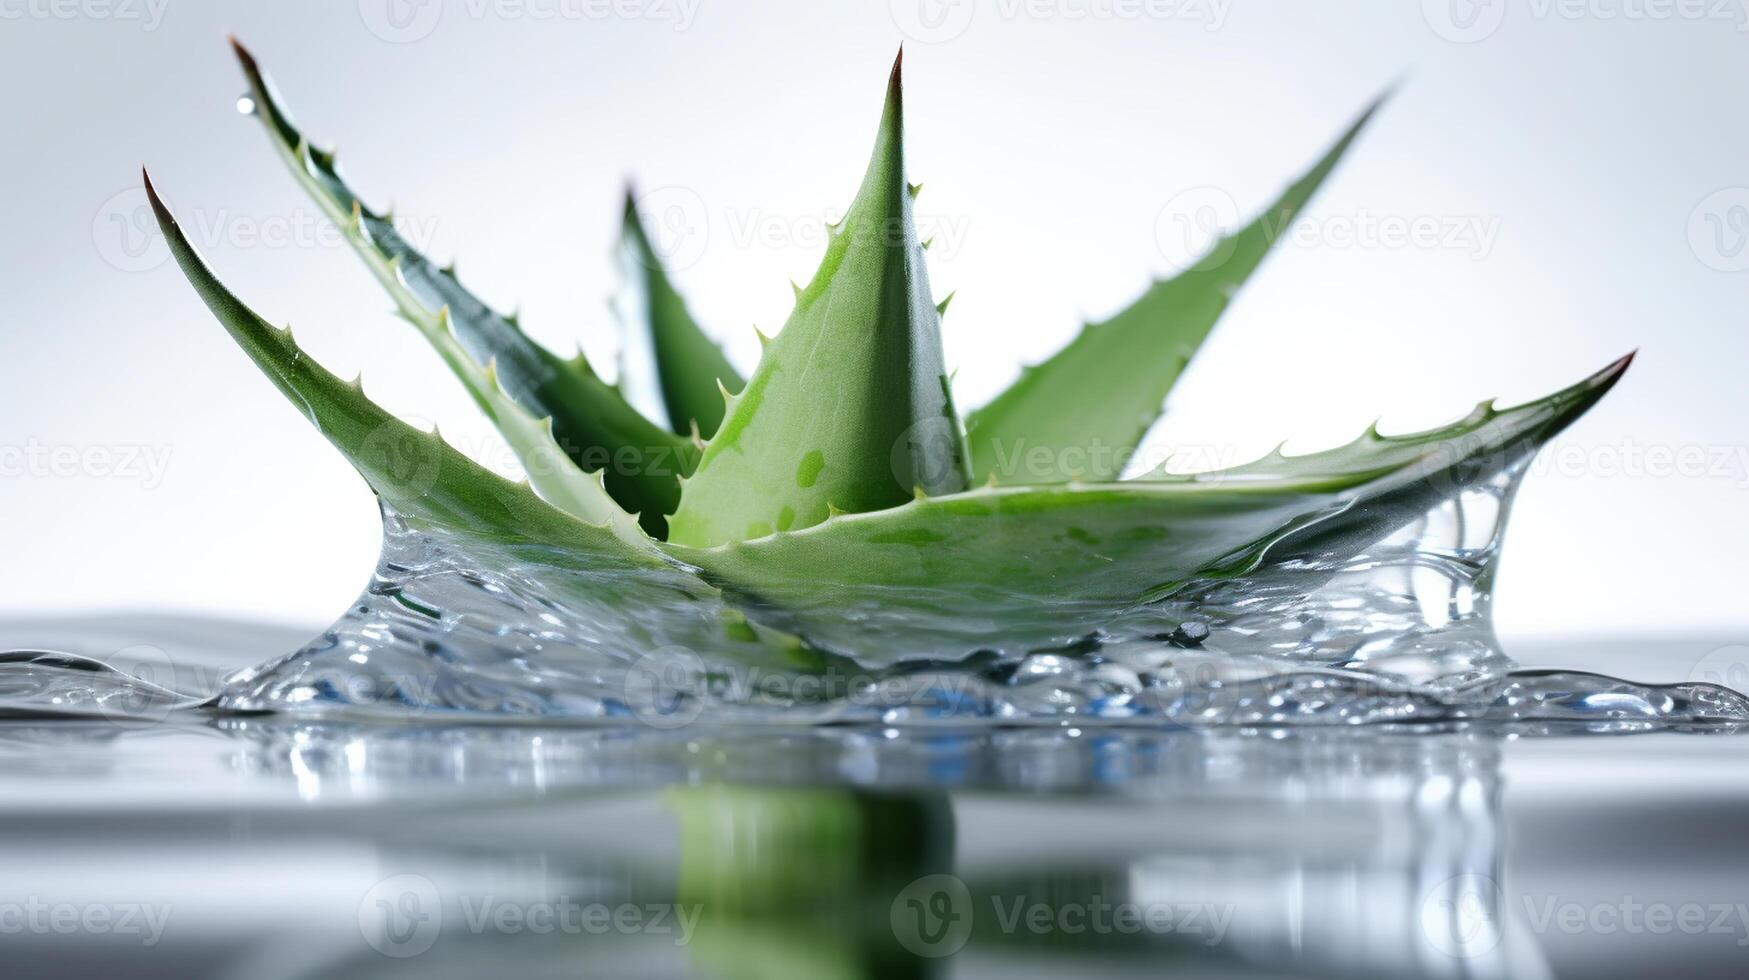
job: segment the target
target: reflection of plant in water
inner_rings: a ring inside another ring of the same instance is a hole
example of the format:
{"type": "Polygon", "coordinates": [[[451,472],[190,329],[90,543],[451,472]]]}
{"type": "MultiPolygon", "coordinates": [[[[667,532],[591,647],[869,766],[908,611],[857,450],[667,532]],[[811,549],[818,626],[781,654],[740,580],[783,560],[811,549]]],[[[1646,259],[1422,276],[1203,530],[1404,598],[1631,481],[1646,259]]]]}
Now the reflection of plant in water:
{"type": "Polygon", "coordinates": [[[685,595],[726,597],[730,629],[741,615],[819,650],[952,659],[991,645],[986,614],[1005,599],[1024,612],[1003,615],[1008,650],[1043,641],[1023,627],[1028,618],[1082,634],[1207,576],[1241,577],[1269,560],[1341,563],[1455,495],[1509,471],[1598,400],[1626,368],[1625,360],[1551,397],[1500,412],[1487,403],[1449,427],[1389,438],[1373,430],[1342,448],[1292,458],[1276,453],[1247,465],[1192,477],[1156,470],[1124,481],[1123,470],[1181,373],[1228,303],[1356,139],[1371,110],[1252,224],[1215,243],[1205,261],[1148,289],[1134,305],[1080,335],[985,406],[960,418],[942,351],[939,305],[930,293],[905,167],[900,68],[895,62],[869,168],[819,267],[752,374],[744,379],[693,321],[629,200],[621,258],[628,285],[620,304],[632,346],[651,354],[646,417],[581,357],[563,360],[528,339],[515,318],[496,313],[397,234],[390,216],[365,207],[339,173],[333,155],[310,145],[251,56],[237,48],[252,90],[248,103],[299,182],[337,223],[407,320],[424,335],[519,456],[530,486],[501,479],[457,453],[437,436],[411,429],[320,366],[231,294],[203,264],[155,193],[151,198],[174,255],[198,292],[244,350],[357,468],[386,504],[410,526],[568,552],[585,571],[673,570],[685,595]]]}
{"type": "Polygon", "coordinates": [[[844,789],[766,789],[733,785],[672,790],[668,796],[681,822],[681,859],[677,901],[701,909],[691,953],[713,973],[750,980],[931,976],[930,962],[904,949],[891,929],[886,905],[912,880],[951,869],[954,820],[945,794],[887,795],[844,789]]]}
{"type": "Polygon", "coordinates": [[[968,883],[953,875],[954,818],[947,795],[935,793],[884,794],[844,789],[790,789],[719,785],[670,791],[669,799],[681,821],[681,863],[676,902],[700,910],[690,953],[711,974],[753,980],[945,976],[947,959],[972,941],[995,947],[1043,947],[1082,954],[1144,953],[1158,963],[1163,943],[1186,939],[1136,930],[1031,931],[1003,918],[1000,908],[1027,909],[1018,916],[1036,923],[1035,909],[1088,908],[1126,899],[1127,883],[1124,870],[1056,868],[1047,855],[1031,875],[968,883]]]}
{"type": "Polygon", "coordinates": [[[1465,733],[1415,736],[1333,732],[1329,738],[1181,737],[1149,743],[1156,751],[1173,744],[1183,758],[1165,773],[1119,783],[1149,799],[1103,801],[1108,815],[1130,809],[1157,831],[1131,839],[1063,838],[1061,854],[1043,836],[1075,825],[1050,813],[1067,802],[1007,810],[1014,857],[965,869],[954,865],[955,816],[943,793],[710,785],[670,791],[667,798],[682,822],[678,902],[701,910],[691,954],[703,971],[736,978],[941,976],[961,949],[1002,956],[1059,957],[1085,971],[1097,963],[1187,967],[1236,960],[1318,972],[1326,968],[1380,975],[1417,976],[1431,963],[1463,964],[1475,976],[1529,976],[1541,973],[1537,948],[1497,898],[1504,884],[1498,741],[1465,733]],[[1349,904],[1363,880],[1371,891],[1400,896],[1358,917],[1349,904]],[[1217,801],[1224,818],[1206,820],[1217,801]]]}

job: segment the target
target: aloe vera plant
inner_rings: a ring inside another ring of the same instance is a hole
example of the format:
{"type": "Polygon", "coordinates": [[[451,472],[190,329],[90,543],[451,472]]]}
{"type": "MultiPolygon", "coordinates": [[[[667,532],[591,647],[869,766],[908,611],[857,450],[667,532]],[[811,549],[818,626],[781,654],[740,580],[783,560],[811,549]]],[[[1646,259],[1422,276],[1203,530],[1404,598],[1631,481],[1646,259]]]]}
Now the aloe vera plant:
{"type": "Polygon", "coordinates": [[[237,46],[259,120],[294,177],[335,220],[403,315],[429,341],[524,463],[529,483],[510,482],[471,462],[436,436],[405,425],[325,369],[227,290],[194,250],[147,180],[157,218],[185,275],[244,351],[354,465],[393,513],[412,525],[567,553],[592,570],[664,570],[688,584],[676,588],[813,651],[952,657],[1070,635],[1209,579],[1240,577],[1293,560],[1340,564],[1423,514],[1441,499],[1513,469],[1596,402],[1623,374],[1630,355],[1555,395],[1502,411],[1487,402],[1456,423],[1417,434],[1384,437],[1375,429],[1339,449],[1291,457],[1277,453],[1233,469],[1187,476],[1156,472],[1125,480],[1109,448],[1133,445],[1157,419],[1175,382],[1234,294],[1352,146],[1377,107],[1370,108],[1256,221],[1217,246],[1209,260],[1154,287],[1107,322],[1088,326],[1064,348],[961,421],[912,208],[918,190],[905,171],[902,67],[895,61],[865,175],[812,280],[798,289],[794,311],[745,380],[695,321],[670,281],[629,197],[620,257],[629,297],[620,309],[654,354],[664,420],[644,417],[583,359],[549,353],[395,233],[390,217],[363,205],[330,154],[311,145],[252,56],[237,46]]]}

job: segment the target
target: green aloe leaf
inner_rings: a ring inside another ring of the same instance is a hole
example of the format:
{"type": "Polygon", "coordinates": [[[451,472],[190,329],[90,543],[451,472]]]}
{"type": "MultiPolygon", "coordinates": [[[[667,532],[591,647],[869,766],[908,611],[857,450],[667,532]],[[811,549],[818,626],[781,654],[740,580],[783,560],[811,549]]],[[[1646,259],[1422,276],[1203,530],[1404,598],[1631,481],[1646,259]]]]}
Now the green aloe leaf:
{"type": "Polygon", "coordinates": [[[607,492],[624,507],[638,513],[641,525],[654,536],[666,533],[666,518],[679,503],[679,477],[689,472],[697,459],[696,446],[644,418],[610,385],[596,376],[581,356],[567,362],[529,339],[513,319],[495,312],[460,284],[450,269],[440,269],[396,232],[391,216],[368,209],[340,176],[332,153],[316,150],[295,126],[276,91],[246,48],[233,43],[251,90],[256,112],[298,182],[341,229],[375,276],[395,298],[400,313],[417,326],[429,340],[452,333],[478,365],[493,361],[505,392],[532,414],[551,418],[554,437],[565,453],[587,471],[604,473],[607,492]],[[439,313],[447,308],[448,326],[439,324],[439,313]]]}
{"type": "Polygon", "coordinates": [[[1486,404],[1454,424],[1412,435],[1384,437],[1373,431],[1340,449],[1294,457],[1273,456],[1225,471],[1101,484],[980,488],[966,493],[918,500],[877,513],[838,516],[816,528],[708,549],[667,548],[742,600],[750,613],[828,650],[866,650],[870,634],[909,656],[953,657],[1000,642],[1005,651],[1071,641],[1144,604],[1167,596],[1198,579],[1246,574],[1267,565],[1310,556],[1339,563],[1417,519],[1440,500],[1522,462],[1604,395],[1632,360],[1626,357],[1569,389],[1502,412],[1486,404]]]}
{"type": "MultiPolygon", "coordinates": [[[[999,640],[1005,651],[1067,642],[1199,579],[1243,574],[1293,559],[1344,560],[1419,517],[1438,501],[1520,463],[1584,412],[1615,384],[1632,358],[1625,358],[1580,383],[1546,398],[1503,411],[1486,402],[1457,423],[1419,433],[1383,437],[1375,428],[1345,447],[1301,456],[1272,455],[1229,470],[1093,485],[994,487],[917,500],[876,513],[844,514],[805,530],[709,548],[666,545],[661,550],[699,573],[763,627],[781,629],[821,651],[866,651],[871,630],[904,656],[956,657],[999,640]]],[[[563,547],[589,580],[610,568],[651,563],[653,547],[599,495],[593,505],[608,518],[599,523],[579,519],[467,460],[436,437],[403,424],[301,352],[288,334],[257,317],[211,275],[154,193],[151,198],[173,254],[210,308],[263,371],[350,460],[377,492],[405,518],[475,535],[563,547]]],[[[486,410],[503,410],[486,376],[474,385],[486,410]]],[[[565,487],[585,496],[595,483],[585,480],[565,487]]]]}
{"type": "MultiPolygon", "coordinates": [[[[558,477],[541,482],[539,495],[528,484],[506,480],[451,448],[438,434],[413,428],[369,400],[358,381],[343,382],[297,346],[289,329],[277,329],[252,311],[217,279],[195,251],[147,179],[146,190],[173,256],[212,313],[269,379],[349,461],[378,496],[408,525],[464,543],[475,560],[544,571],[546,581],[586,616],[612,629],[632,652],[675,646],[709,651],[726,660],[761,669],[811,672],[833,664],[795,639],[754,623],[723,602],[721,594],[669,559],[605,493],[596,479],[584,476],[551,445],[550,434],[497,389],[488,371],[475,367],[464,377],[487,414],[503,412],[514,420],[505,431],[520,452],[529,444],[546,447],[537,458],[553,460],[558,477]]],[[[416,613],[435,614],[418,603],[403,599],[416,613]]]]}
{"type": "MultiPolygon", "coordinates": [[[[869,171],[818,272],[742,392],[734,396],[682,493],[667,545],[647,539],[613,501],[627,498],[572,466],[560,421],[583,425],[602,446],[639,445],[629,417],[666,441],[691,444],[643,419],[582,365],[555,360],[396,238],[387,219],[366,210],[290,124],[248,55],[240,52],[264,117],[299,179],[335,214],[373,271],[523,458],[534,488],[505,481],[394,418],[318,365],[226,290],[200,260],[154,193],[151,199],[179,264],[231,335],[397,512],[415,522],[512,543],[517,562],[595,603],[588,608],[643,645],[731,646],[737,655],[818,668],[837,651],[868,660],[961,656],[997,644],[1006,654],[1064,644],[1215,579],[1290,569],[1332,570],[1456,495],[1517,467],[1616,384],[1632,356],[1550,397],[1501,411],[1488,402],[1449,426],[1393,437],[1370,431],[1340,448],[1290,458],[1278,452],[1228,471],[1109,482],[1117,467],[1054,471],[1056,483],[968,486],[972,465],[951,399],[904,167],[899,65],[895,65],[869,171]],[[549,396],[572,414],[535,418],[549,396]]],[[[1200,267],[1155,288],[1135,307],[1084,335],[982,411],[975,432],[985,452],[1022,439],[1058,452],[1141,437],[1194,345],[1360,131],[1366,116],[1260,220],[1221,244],[1200,267]]],[[[656,263],[643,262],[644,329],[669,343],[662,388],[670,415],[701,423],[701,380],[731,380],[656,263]]],[[[629,212],[626,253],[641,262],[655,252],[629,212]]],[[[984,459],[977,472],[1007,480],[984,459]]]]}
{"type": "Polygon", "coordinates": [[[912,211],[913,189],[905,182],[900,64],[895,61],[875,147],[863,183],[811,283],[798,292],[796,308],[779,335],[768,343],[757,369],[705,449],[696,473],[685,482],[680,509],[672,517],[670,540],[700,547],[818,525],[834,511],[865,512],[896,506],[920,491],[934,494],[955,492],[967,484],[967,468],[963,437],[950,394],[939,333],[940,314],[932,297],[912,211]]]}
{"type": "Polygon", "coordinates": [[[1502,410],[1490,400],[1479,403],[1468,415],[1447,425],[1417,432],[1385,436],[1376,423],[1352,442],[1333,449],[1288,457],[1278,449],[1251,463],[1208,474],[1169,475],[1157,470],[1134,482],[1197,482],[1238,483],[1261,480],[1317,481],[1338,493],[1361,483],[1370,487],[1363,504],[1275,543],[1269,552],[1275,560],[1349,556],[1419,517],[1460,490],[1525,461],[1608,392],[1632,364],[1632,352],[1580,382],[1539,400],[1502,410]]]}
{"type": "MultiPolygon", "coordinates": [[[[147,178],[146,191],[173,257],[207,306],[240,346],[277,387],[356,468],[375,492],[407,520],[490,538],[558,543],[587,552],[604,551],[624,561],[650,552],[644,538],[592,478],[563,483],[563,509],[542,499],[527,485],[505,480],[453,449],[438,436],[409,426],[368,399],[357,381],[344,382],[299,349],[289,330],[274,327],[251,310],[216,278],[191,245],[147,178]]],[[[530,441],[545,432],[492,387],[478,367],[480,377],[473,391],[487,412],[519,412],[520,418],[509,431],[525,433],[530,441]]]]}
{"type": "Polygon", "coordinates": [[[673,432],[708,439],[718,430],[727,406],[722,392],[739,393],[746,383],[717,344],[702,331],[668,277],[661,258],[645,231],[634,195],[628,190],[625,202],[619,260],[622,288],[615,301],[629,345],[639,345],[645,350],[653,368],[655,386],[673,432]]]}
{"type": "Polygon", "coordinates": [[[1097,482],[1116,479],[1133,450],[1162,411],[1165,398],[1236,293],[1331,172],[1382,103],[1382,98],[1360,116],[1318,163],[1247,227],[1216,242],[1199,264],[1170,279],[1154,284],[1138,301],[1105,322],[1087,325],[1072,342],[1041,364],[1024,370],[1019,380],[966,419],[974,480],[1012,484],[1052,484],[1077,479],[1097,482]]]}

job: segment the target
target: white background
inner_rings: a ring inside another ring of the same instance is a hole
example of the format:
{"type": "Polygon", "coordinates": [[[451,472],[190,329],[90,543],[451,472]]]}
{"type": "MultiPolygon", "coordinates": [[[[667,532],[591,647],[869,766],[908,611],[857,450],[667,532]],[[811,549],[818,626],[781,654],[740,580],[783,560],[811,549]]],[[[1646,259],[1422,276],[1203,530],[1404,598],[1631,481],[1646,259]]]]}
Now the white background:
{"type": "Polygon", "coordinates": [[[963,410],[978,405],[1089,319],[1113,313],[1171,264],[1156,230],[1184,191],[1213,186],[1250,214],[1319,154],[1359,108],[1396,80],[1404,84],[1306,215],[1311,227],[1266,262],[1173,395],[1156,444],[1198,447],[1202,462],[1241,461],[1290,436],[1298,450],[1344,441],[1381,414],[1389,431],[1445,421],[1488,395],[1513,403],[1565,385],[1636,347],[1640,362],[1521,494],[1503,572],[1498,617],[1506,635],[1748,627],[1741,548],[1749,539],[1749,398],[1744,395],[1749,248],[1749,35],[1741,5],[1650,0],[1357,2],[1047,3],[621,1],[620,14],[593,0],[378,0],[236,5],[195,0],[0,0],[3,347],[0,383],[0,613],[124,608],[202,611],[317,624],[333,617],[364,583],[377,549],[374,504],[359,479],[237,351],[145,232],[136,171],[145,162],[219,273],[270,320],[293,323],[310,352],[402,415],[433,421],[475,455],[503,460],[464,395],[301,197],[256,125],[232,108],[243,86],[223,37],[229,29],[250,43],[314,137],[333,144],[366,197],[396,206],[418,241],[559,350],[581,345],[609,373],[619,344],[604,302],[623,180],[699,203],[709,235],[677,276],[701,318],[746,366],[757,356],[751,324],[775,332],[820,255],[819,225],[847,203],[865,164],[888,64],[905,41],[910,177],[926,184],[918,214],[944,233],[931,258],[935,292],[959,291],[944,328],[963,410]],[[144,448],[166,463],[160,479],[104,464],[90,450],[144,448]],[[1366,235],[1382,218],[1437,229],[1443,241],[1394,245],[1366,235]],[[19,460],[31,447],[79,449],[85,473],[61,475],[19,460]],[[1674,474],[1637,455],[1653,447],[1705,465],[1674,474]]]}

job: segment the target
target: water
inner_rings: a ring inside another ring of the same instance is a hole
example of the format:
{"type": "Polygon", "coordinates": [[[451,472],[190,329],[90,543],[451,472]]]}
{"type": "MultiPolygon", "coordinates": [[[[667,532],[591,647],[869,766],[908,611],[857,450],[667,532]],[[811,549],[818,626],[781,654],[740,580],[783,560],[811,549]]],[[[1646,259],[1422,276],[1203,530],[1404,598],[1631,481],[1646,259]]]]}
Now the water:
{"type": "MultiPolygon", "coordinates": [[[[569,555],[418,531],[389,514],[383,560],[358,604],[312,643],[295,630],[199,621],[136,618],[1,624],[0,725],[0,918],[9,970],[24,975],[294,980],[336,977],[1041,977],[1740,977],[1749,972],[1749,847],[1740,831],[1749,808],[1743,696],[1701,679],[1734,676],[1749,660],[1718,638],[1635,638],[1503,653],[1486,618],[1509,482],[1478,489],[1340,568],[1301,556],[1232,581],[1208,580],[1090,630],[1073,607],[1032,615],[1025,644],[987,630],[963,658],[917,658],[899,629],[862,648],[804,652],[678,572],[607,573],[569,555]]],[[[899,596],[941,636],[1027,613],[999,596],[954,620],[943,595],[899,596]]]]}
{"type": "Polygon", "coordinates": [[[968,597],[948,583],[905,590],[847,587],[823,575],[794,596],[776,589],[738,601],[681,568],[629,570],[557,548],[493,542],[440,529],[417,529],[386,511],[384,549],[371,584],[351,609],[322,635],[293,652],[218,679],[156,646],[124,651],[111,664],[25,650],[0,660],[0,704],[12,712],[157,717],[174,709],[392,719],[538,720],[679,727],[703,721],[769,725],[840,723],[949,727],[991,724],[1105,726],[1421,723],[1460,720],[1500,723],[1576,722],[1611,727],[1738,725],[1749,722],[1749,699],[1726,687],[1697,680],[1653,686],[1577,670],[1523,670],[1499,647],[1489,619],[1492,581],[1518,471],[1510,471],[1465,489],[1365,552],[1336,561],[1308,552],[1265,557],[1245,574],[1191,581],[1151,604],[1119,608],[983,591],[968,597]]]}
{"type": "Polygon", "coordinates": [[[968,977],[1137,976],[1296,977],[1741,977],[1749,963],[1744,815],[1749,809],[1749,761],[1738,738],[1658,733],[1612,738],[1503,733],[1469,726],[1164,730],[972,729],[921,735],[876,727],[688,728],[414,724],[178,713],[149,726],[103,720],[0,723],[0,908],[96,909],[161,926],[156,936],[107,924],[8,931],[8,972],[33,976],[111,975],[285,980],[321,977],[968,977]]]}
{"type": "Polygon", "coordinates": [[[1354,560],[1276,556],[1243,578],[1197,581],[1143,608],[1115,610],[942,588],[898,595],[838,589],[826,580],[767,604],[730,599],[682,571],[606,572],[559,550],[502,546],[385,517],[384,557],[359,602],[316,640],[260,627],[160,619],[1,625],[0,746],[0,920],[9,974],[239,978],[556,976],[902,977],[1215,976],[1470,977],[1743,976],[1749,973],[1749,848],[1740,832],[1749,804],[1745,698],[1705,679],[1741,677],[1749,651],[1662,637],[1507,656],[1488,623],[1488,603],[1513,482],[1506,478],[1466,492],[1354,560]]]}
{"type": "Polygon", "coordinates": [[[609,570],[576,553],[417,528],[386,513],[384,553],[370,585],[348,613],[311,642],[296,630],[163,618],[1,624],[0,765],[0,924],[12,973],[228,978],[652,976],[794,978],[1149,976],[1450,978],[1749,975],[1749,789],[1749,702],[1725,685],[1749,652],[1708,638],[1656,638],[1505,653],[1487,618],[1512,480],[1476,485],[1355,558],[1267,554],[1243,575],[1198,579],[1142,607],[1118,610],[938,587],[868,594],[822,576],[809,603],[733,599],[683,569],[609,570]]]}

